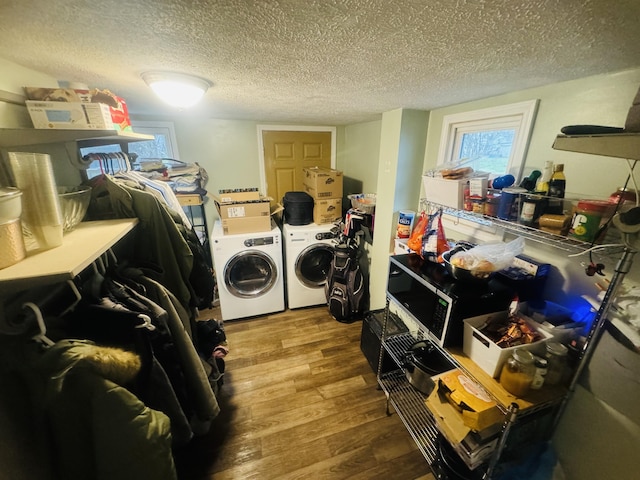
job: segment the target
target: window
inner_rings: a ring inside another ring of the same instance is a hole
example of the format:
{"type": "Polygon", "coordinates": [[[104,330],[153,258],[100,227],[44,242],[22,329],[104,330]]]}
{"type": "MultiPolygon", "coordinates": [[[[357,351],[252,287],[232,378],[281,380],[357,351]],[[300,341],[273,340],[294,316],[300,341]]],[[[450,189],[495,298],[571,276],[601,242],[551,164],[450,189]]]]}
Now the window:
{"type": "MultiPolygon", "coordinates": [[[[169,122],[137,122],[132,120],[132,127],[135,132],[154,136],[154,140],[134,142],[127,142],[125,147],[118,143],[113,144],[81,148],[79,153],[83,156],[89,153],[106,153],[126,151],[137,154],[138,158],[168,158],[179,159],[175,134],[173,123],[169,122]]],[[[87,179],[103,173],[99,162],[94,162],[86,169],[87,179]]]]}
{"type": "Polygon", "coordinates": [[[520,177],[537,107],[538,99],[520,103],[444,116],[438,160],[438,165],[449,163],[457,164],[463,161],[476,171],[490,172],[493,176],[511,173],[518,179],[520,177]]]}
{"type": "Polygon", "coordinates": [[[137,153],[139,158],[168,158],[179,159],[177,144],[173,123],[169,122],[136,122],[132,121],[132,127],[136,133],[153,135],[156,139],[152,141],[136,142],[129,143],[129,153],[137,153]]]}

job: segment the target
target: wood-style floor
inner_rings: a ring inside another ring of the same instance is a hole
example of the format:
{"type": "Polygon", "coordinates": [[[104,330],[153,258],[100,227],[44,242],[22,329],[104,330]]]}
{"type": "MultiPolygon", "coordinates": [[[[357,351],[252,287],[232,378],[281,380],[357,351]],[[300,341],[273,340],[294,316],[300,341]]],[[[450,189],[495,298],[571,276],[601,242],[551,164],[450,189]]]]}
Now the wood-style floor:
{"type": "MultiPolygon", "coordinates": [[[[219,396],[222,411],[208,435],[195,438],[188,447],[175,456],[180,480],[269,479],[364,479],[434,480],[428,466],[397,414],[387,415],[385,396],[377,387],[376,377],[360,349],[361,320],[347,325],[333,319],[324,305],[244,320],[224,322],[230,352],[226,358],[225,382],[219,396]]],[[[201,312],[203,318],[220,318],[207,312],[201,312]]]]}

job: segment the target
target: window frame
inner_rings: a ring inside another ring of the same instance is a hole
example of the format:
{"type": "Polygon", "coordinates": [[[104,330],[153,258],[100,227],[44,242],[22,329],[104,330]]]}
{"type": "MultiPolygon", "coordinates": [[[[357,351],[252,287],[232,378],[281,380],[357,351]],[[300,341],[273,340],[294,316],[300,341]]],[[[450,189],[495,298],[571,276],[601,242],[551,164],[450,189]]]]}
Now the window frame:
{"type": "Polygon", "coordinates": [[[173,122],[157,121],[141,121],[131,120],[132,126],[135,132],[138,133],[152,135],[160,134],[165,135],[167,142],[167,146],[171,153],[170,158],[180,160],[177,139],[173,122]]]}
{"type": "Polygon", "coordinates": [[[459,149],[463,134],[476,132],[511,128],[515,129],[513,145],[505,173],[511,173],[516,179],[520,179],[522,172],[539,101],[537,99],[499,106],[452,114],[444,116],[438,153],[437,166],[452,162],[454,154],[459,149]]]}

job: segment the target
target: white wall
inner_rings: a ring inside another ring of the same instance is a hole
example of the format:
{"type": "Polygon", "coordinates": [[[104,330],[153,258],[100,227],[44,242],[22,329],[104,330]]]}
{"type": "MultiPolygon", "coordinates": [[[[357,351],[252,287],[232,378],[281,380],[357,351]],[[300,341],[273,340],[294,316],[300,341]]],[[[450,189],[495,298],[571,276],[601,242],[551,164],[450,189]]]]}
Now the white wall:
{"type": "Polygon", "coordinates": [[[395,234],[395,224],[399,210],[412,208],[416,201],[420,189],[421,159],[423,155],[423,147],[429,115],[426,111],[397,109],[383,114],[381,131],[378,170],[377,198],[374,235],[371,253],[370,285],[371,309],[384,308],[386,287],[388,276],[388,257],[395,234]]]}
{"type": "Polygon", "coordinates": [[[343,171],[345,181],[349,184],[347,178],[355,180],[359,185],[352,187],[360,189],[351,191],[348,185],[345,185],[345,194],[356,193],[373,193],[377,192],[378,164],[380,149],[381,120],[377,120],[344,127],[344,136],[337,154],[338,158],[338,168],[343,171]]]}

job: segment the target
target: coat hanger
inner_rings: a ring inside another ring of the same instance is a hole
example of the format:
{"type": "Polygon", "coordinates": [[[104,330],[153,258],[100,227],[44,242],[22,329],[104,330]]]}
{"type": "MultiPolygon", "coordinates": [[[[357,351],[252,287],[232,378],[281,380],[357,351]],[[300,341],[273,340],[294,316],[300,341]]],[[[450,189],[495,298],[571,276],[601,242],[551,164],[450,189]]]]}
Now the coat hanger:
{"type": "Polygon", "coordinates": [[[54,342],[46,336],[46,327],[43,316],[38,306],[32,302],[26,302],[21,306],[24,308],[29,308],[32,310],[37,322],[39,330],[39,333],[33,336],[32,339],[41,343],[46,346],[52,346],[56,342],[54,342]]]}

